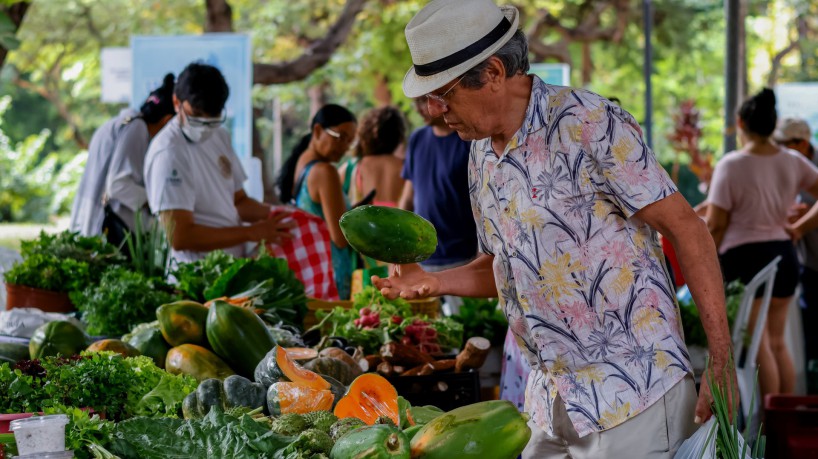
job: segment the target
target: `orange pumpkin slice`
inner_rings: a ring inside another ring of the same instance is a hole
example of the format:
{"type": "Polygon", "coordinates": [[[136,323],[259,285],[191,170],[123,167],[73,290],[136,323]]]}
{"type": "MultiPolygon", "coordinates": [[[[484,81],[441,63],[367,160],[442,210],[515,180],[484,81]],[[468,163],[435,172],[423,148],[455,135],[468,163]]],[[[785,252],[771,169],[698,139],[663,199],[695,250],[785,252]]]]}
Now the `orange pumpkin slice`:
{"type": "Polygon", "coordinates": [[[268,405],[272,414],[277,415],[291,413],[304,414],[316,411],[327,411],[331,409],[334,399],[333,394],[328,390],[318,390],[291,382],[277,382],[272,385],[268,393],[268,405]]]}
{"type": "Polygon", "coordinates": [[[319,390],[328,390],[331,386],[329,382],[316,373],[306,369],[297,364],[289,355],[285,348],[278,346],[276,348],[276,362],[281,371],[288,380],[297,384],[319,390]]]}
{"type": "Polygon", "coordinates": [[[318,357],[318,351],[312,348],[291,347],[285,348],[287,355],[293,360],[310,360],[318,357]]]}
{"type": "Polygon", "coordinates": [[[366,373],[356,378],[350,386],[347,393],[337,404],[333,413],[339,418],[355,417],[372,426],[380,416],[388,416],[396,425],[400,425],[397,391],[386,379],[376,373],[366,373]]]}

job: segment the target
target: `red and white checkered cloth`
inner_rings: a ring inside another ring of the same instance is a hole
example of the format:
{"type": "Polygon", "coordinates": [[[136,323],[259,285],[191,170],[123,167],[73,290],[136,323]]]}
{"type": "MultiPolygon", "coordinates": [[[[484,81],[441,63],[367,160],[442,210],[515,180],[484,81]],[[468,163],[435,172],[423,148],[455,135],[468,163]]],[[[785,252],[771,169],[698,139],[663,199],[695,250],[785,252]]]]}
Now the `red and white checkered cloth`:
{"type": "Polygon", "coordinates": [[[305,292],[308,297],[324,300],[338,300],[339,296],[335,282],[332,261],[331,239],[326,224],[322,218],[292,206],[273,206],[271,214],[275,215],[280,212],[289,212],[290,216],[283,218],[283,222],[295,221],[297,226],[290,230],[291,239],[283,239],[281,244],[268,244],[269,253],[273,256],[286,259],[290,268],[295,272],[296,277],[304,283],[305,292]]]}

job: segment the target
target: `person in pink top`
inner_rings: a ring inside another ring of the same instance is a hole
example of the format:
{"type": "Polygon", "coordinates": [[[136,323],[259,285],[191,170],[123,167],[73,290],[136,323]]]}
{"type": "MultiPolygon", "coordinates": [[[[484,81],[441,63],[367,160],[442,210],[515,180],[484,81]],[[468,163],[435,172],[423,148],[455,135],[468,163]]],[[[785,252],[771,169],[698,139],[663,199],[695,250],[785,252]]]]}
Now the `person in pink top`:
{"type": "MultiPolygon", "coordinates": [[[[739,279],[746,284],[759,271],[777,256],[781,256],[774,284],[765,332],[759,350],[759,381],[762,395],[770,393],[792,393],[795,385],[795,369],[784,339],[787,311],[798,282],[799,265],[792,238],[808,225],[815,212],[811,212],[796,224],[794,229],[788,226],[788,211],[801,190],[818,196],[818,169],[800,154],[777,144],[771,138],[777,122],[775,94],[771,89],[766,88],[743,103],[739,110],[738,125],[743,146],[740,150],[726,154],[715,167],[708,199],[710,204],[707,214],[708,227],[718,248],[725,281],[739,279]]],[[[751,329],[755,318],[755,310],[751,316],[751,329]]]]}

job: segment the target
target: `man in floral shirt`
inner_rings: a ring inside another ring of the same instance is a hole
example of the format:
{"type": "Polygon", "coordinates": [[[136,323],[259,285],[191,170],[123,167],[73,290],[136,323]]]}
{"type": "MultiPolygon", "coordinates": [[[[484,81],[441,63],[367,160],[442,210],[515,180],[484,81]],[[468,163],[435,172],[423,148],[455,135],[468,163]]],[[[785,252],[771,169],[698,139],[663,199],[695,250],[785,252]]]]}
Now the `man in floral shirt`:
{"type": "Polygon", "coordinates": [[[416,265],[406,265],[387,279],[372,278],[387,296],[410,298],[447,294],[467,296],[499,296],[511,327],[533,370],[527,388],[526,410],[531,414],[532,437],[522,457],[553,458],[671,458],[679,446],[709,414],[710,393],[704,385],[697,400],[674,294],[657,237],[657,229],[673,243],[703,322],[716,375],[721,377],[731,348],[725,312],[723,287],[714,244],[706,229],[643,142],[639,126],[631,115],[598,95],[582,90],[547,85],[528,73],[526,37],[518,30],[518,11],[512,7],[499,8],[489,0],[433,0],[405,28],[414,64],[403,80],[407,97],[427,96],[430,114],[441,115],[464,140],[473,140],[468,171],[473,214],[477,223],[481,255],[466,267],[428,274],[416,265]]]}

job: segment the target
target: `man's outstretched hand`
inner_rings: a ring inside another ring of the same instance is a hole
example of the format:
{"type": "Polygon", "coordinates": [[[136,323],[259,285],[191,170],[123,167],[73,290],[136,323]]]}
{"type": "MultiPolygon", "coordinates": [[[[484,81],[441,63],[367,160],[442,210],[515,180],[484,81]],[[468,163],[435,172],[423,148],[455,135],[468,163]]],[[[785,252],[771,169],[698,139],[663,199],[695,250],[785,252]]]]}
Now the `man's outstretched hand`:
{"type": "Polygon", "coordinates": [[[426,272],[417,264],[408,264],[404,265],[394,265],[391,270],[390,276],[384,279],[377,276],[371,276],[372,284],[381,291],[384,296],[390,299],[394,299],[398,297],[408,300],[417,299],[435,296],[439,296],[440,292],[440,281],[434,274],[426,272]]]}

